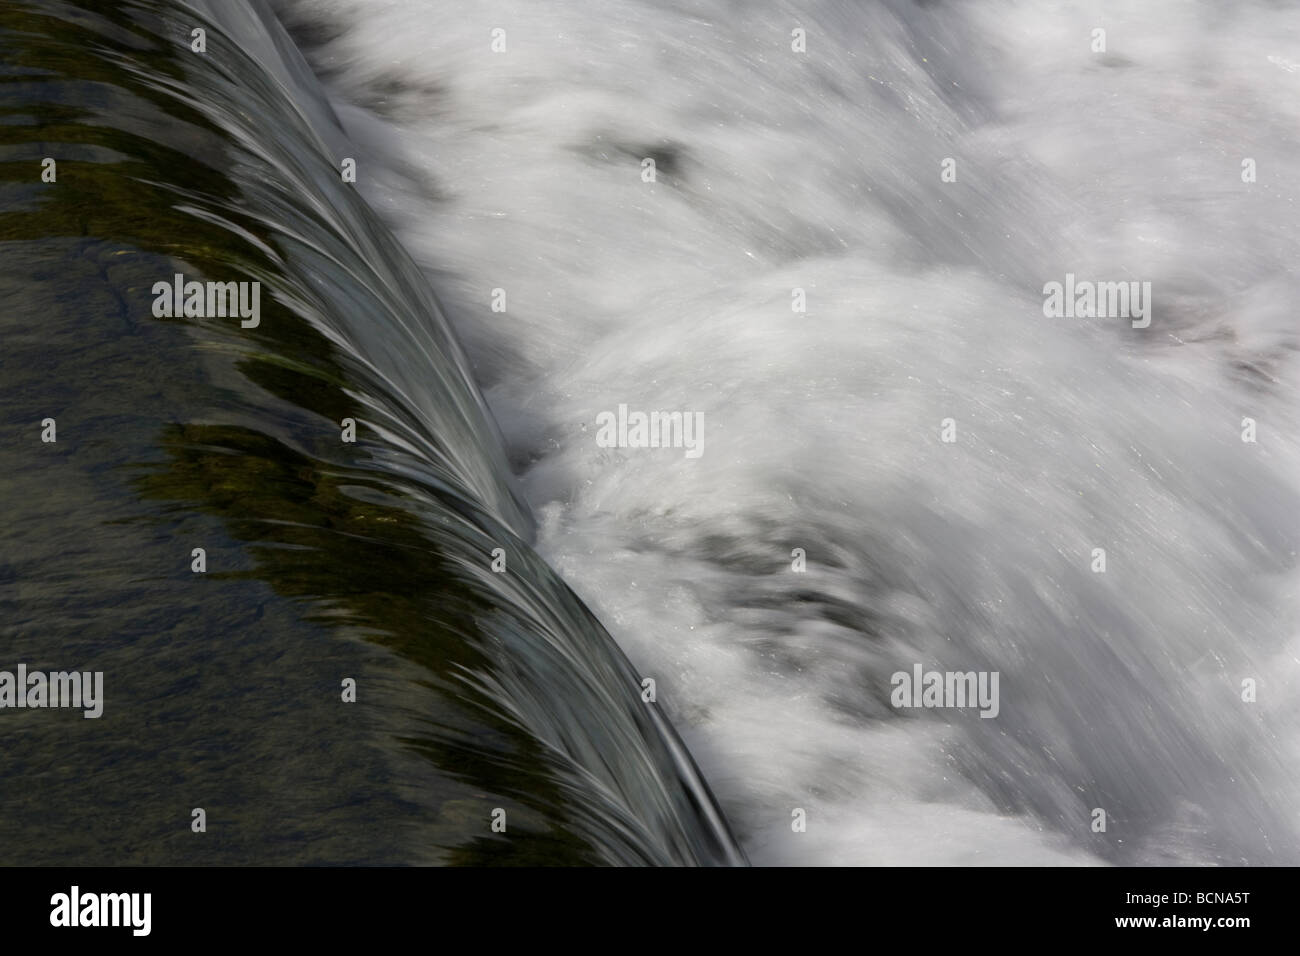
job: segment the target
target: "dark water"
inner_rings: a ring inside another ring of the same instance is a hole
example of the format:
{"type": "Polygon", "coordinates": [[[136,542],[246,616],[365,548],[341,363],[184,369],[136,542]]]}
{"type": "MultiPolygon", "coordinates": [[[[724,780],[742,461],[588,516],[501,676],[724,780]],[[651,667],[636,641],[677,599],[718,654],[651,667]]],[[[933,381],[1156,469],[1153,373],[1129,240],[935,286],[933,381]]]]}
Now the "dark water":
{"type": "Polygon", "coordinates": [[[88,721],[76,710],[3,710],[4,771],[0,777],[0,863],[735,863],[743,860],[689,756],[654,706],[641,702],[639,677],[589,612],[530,549],[531,519],[513,491],[497,433],[431,292],[404,252],[338,174],[347,145],[289,40],[256,7],[217,3],[218,23],[164,2],[38,2],[0,6],[0,55],[5,65],[0,111],[0,428],[1,440],[0,669],[104,671],[104,716],[88,721]],[[152,285],[180,271],[189,279],[262,282],[260,326],[244,330],[236,318],[154,318],[152,285]],[[207,29],[207,53],[189,50],[192,28],[207,29]],[[42,158],[57,159],[57,182],[41,183],[42,158]],[[191,832],[191,810],[205,808],[208,832],[191,832]],[[207,573],[191,572],[193,548],[206,548],[207,573]],[[57,420],[57,443],[41,442],[41,421],[57,420]],[[356,443],[341,441],[342,419],[358,422],[356,443]],[[341,701],[343,679],[357,680],[357,702],[341,701]],[[493,809],[506,810],[506,833],[491,831],[493,809]],[[503,549],[507,573],[490,570],[495,548],[503,549]]]}

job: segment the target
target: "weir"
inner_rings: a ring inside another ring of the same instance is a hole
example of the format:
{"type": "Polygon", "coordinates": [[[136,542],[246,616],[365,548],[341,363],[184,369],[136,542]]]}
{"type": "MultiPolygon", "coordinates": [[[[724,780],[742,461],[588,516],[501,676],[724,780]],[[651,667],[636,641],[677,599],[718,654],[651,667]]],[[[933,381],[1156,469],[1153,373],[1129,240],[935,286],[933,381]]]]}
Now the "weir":
{"type": "Polygon", "coordinates": [[[640,700],[641,679],[587,609],[529,546],[533,521],[515,492],[496,429],[425,278],[338,172],[347,144],[307,69],[265,5],[41,0],[0,9],[0,44],[9,72],[0,138],[4,370],[0,433],[6,457],[0,491],[13,509],[0,534],[7,645],[12,660],[66,660],[104,675],[113,699],[100,721],[53,721],[47,712],[22,711],[23,734],[7,743],[8,770],[0,779],[0,844],[26,863],[131,864],[145,863],[736,864],[745,861],[686,749],[656,707],[640,700]],[[255,328],[209,316],[155,318],[153,284],[179,274],[198,282],[261,282],[260,321],[255,328]],[[191,835],[189,808],[207,808],[207,833],[191,835]],[[58,182],[40,182],[42,156],[58,159],[58,182]],[[39,422],[57,420],[57,442],[42,443],[39,422]],[[207,30],[206,52],[189,50],[193,28],[207,30]],[[356,442],[339,440],[345,417],[357,422],[356,442]],[[190,567],[194,547],[207,550],[203,570],[190,567]],[[509,570],[492,573],[494,551],[509,570]]]}

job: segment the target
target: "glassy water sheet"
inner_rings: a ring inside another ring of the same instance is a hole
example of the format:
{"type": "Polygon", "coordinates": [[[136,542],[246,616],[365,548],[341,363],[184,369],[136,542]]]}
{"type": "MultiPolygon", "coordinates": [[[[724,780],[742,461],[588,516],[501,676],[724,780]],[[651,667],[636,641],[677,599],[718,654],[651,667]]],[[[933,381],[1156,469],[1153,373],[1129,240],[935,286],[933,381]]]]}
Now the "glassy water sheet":
{"type": "Polygon", "coordinates": [[[725,864],[745,861],[691,759],[662,714],[641,700],[642,680],[595,618],[532,550],[533,519],[515,490],[499,435],[427,282],[338,170],[345,138],[311,75],[267,11],[226,3],[205,12],[163,2],[41,2],[0,9],[0,53],[6,66],[0,131],[0,275],[4,303],[0,378],[3,628],[0,692],[6,763],[0,782],[0,856],[6,864],[725,864]]]}

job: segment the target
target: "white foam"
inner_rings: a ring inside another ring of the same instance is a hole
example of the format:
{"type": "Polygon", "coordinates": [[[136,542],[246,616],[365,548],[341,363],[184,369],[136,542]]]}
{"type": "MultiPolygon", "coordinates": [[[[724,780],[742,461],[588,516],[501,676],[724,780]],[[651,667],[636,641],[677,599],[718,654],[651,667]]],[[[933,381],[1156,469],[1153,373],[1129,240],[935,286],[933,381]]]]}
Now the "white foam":
{"type": "Polygon", "coordinates": [[[649,677],[757,863],[1298,862],[1296,553],[1300,483],[1296,378],[1298,223],[1293,167],[1300,133],[1300,20],[1269,2],[988,2],[958,4],[585,0],[565,3],[315,0],[290,15],[337,20],[347,30],[323,50],[338,99],[370,103],[390,79],[386,121],[340,104],[342,118],[370,148],[358,182],[442,290],[542,520],[540,548],[649,677]],[[999,718],[938,712],[901,717],[888,706],[889,674],[913,664],[1002,673],[999,718]],[[1044,319],[1041,287],[1070,271],[1084,278],[1152,281],[1156,317],[1144,332],[1119,319],[1044,319]],[[705,412],[706,453],[597,447],[595,416],[618,407],[705,412]],[[675,156],[654,185],[640,182],[640,160],[675,156]],[[1244,416],[1259,421],[1258,445],[1239,440],[1244,416]],[[808,54],[790,52],[792,28],[808,30],[808,54]],[[1107,54],[1089,51],[1092,27],[1107,29],[1107,54]],[[1259,703],[1240,701],[1244,677],[1259,680],[1259,703]],[[942,158],[957,159],[958,182],[940,183],[942,158]],[[791,288],[807,290],[808,313],[791,313],[791,288]],[[490,312],[491,289],[507,289],[508,312],[490,312]],[[1108,810],[1108,833],[1090,832],[1094,807],[1108,810]],[[1090,572],[1092,548],[1107,549],[1107,573],[1090,572]],[[491,29],[505,28],[508,53],[491,53],[491,29]],[[792,548],[807,550],[807,574],[790,571],[792,548]],[[945,417],[957,420],[958,442],[938,441],[945,417]],[[1258,183],[1240,181],[1243,158],[1257,161],[1258,183]],[[792,809],[807,810],[808,832],[791,832],[792,809]]]}

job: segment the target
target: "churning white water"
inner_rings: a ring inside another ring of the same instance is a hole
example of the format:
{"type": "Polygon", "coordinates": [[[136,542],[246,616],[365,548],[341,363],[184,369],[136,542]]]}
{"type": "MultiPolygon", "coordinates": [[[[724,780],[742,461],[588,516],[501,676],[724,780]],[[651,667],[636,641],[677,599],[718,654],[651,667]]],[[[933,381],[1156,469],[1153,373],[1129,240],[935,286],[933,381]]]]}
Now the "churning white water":
{"type": "Polygon", "coordinates": [[[541,525],[539,547],[649,677],[756,863],[1300,863],[1300,643],[1296,551],[1300,533],[1300,319],[1300,7],[1261,0],[882,2],[795,0],[288,0],[280,13],[318,43],[312,56],[359,143],[358,185],[429,273],[470,353],[541,525]],[[891,707],[891,674],[925,670],[998,672],[999,712],[891,707]],[[619,408],[704,413],[703,453],[598,445],[597,417],[619,408]],[[1043,286],[1081,280],[1151,282],[1151,320],[1045,317],[1043,286]]]}

